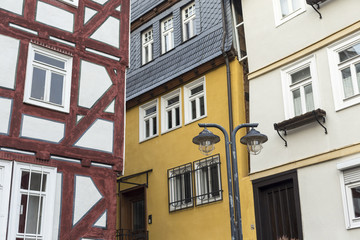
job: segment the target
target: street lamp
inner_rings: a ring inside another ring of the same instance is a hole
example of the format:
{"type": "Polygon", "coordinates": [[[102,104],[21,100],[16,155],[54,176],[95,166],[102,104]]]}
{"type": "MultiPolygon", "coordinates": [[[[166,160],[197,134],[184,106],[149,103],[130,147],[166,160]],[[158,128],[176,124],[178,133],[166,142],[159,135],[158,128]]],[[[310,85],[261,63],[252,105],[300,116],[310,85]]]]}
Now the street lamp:
{"type": "Polygon", "coordinates": [[[262,134],[253,128],[259,125],[256,123],[252,123],[240,124],[232,131],[230,141],[229,140],[228,134],[224,128],[217,124],[204,124],[200,123],[199,126],[205,129],[197,136],[192,139],[193,143],[199,145],[199,150],[205,155],[210,155],[214,148],[214,144],[220,141],[220,137],[208,130],[207,127],[212,127],[220,129],[223,133],[225,138],[226,162],[228,181],[229,203],[230,214],[231,234],[232,240],[242,240],[242,229],[241,216],[240,201],[239,186],[238,175],[237,160],[235,136],[238,130],[245,127],[250,127],[252,128],[247,135],[243,136],[240,141],[243,144],[247,145],[248,151],[252,154],[259,154],[262,148],[262,143],[265,143],[268,139],[266,135],[262,134]],[[229,148],[231,145],[232,159],[232,163],[231,165],[229,148]],[[231,166],[233,171],[233,177],[234,187],[232,181],[231,166]],[[233,187],[234,189],[234,194],[235,198],[233,198],[233,187]],[[234,208],[233,199],[235,200],[235,206],[234,208]]]}

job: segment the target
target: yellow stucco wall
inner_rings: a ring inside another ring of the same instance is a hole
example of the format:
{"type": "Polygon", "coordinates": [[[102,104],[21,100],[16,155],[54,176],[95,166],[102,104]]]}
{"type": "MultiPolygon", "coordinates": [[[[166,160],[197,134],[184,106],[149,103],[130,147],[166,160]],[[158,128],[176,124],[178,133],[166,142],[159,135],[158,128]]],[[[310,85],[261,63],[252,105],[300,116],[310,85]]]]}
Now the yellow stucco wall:
{"type": "MultiPolygon", "coordinates": [[[[168,193],[167,170],[187,163],[191,163],[204,157],[198,150],[197,146],[192,143],[192,138],[203,130],[196,124],[201,123],[216,123],[222,125],[225,129],[229,129],[226,76],[226,67],[222,66],[204,75],[206,88],[207,117],[195,122],[185,125],[184,116],[183,86],[181,86],[182,110],[182,127],[158,136],[139,144],[139,108],[135,107],[127,111],[126,120],[125,167],[124,172],[125,176],[152,169],[153,170],[149,175],[149,186],[146,192],[146,201],[147,215],[151,214],[153,220],[152,224],[147,225],[150,239],[161,240],[208,239],[230,239],[230,227],[229,208],[224,140],[222,133],[216,129],[209,129],[214,133],[220,136],[221,140],[217,145],[213,154],[220,154],[223,197],[223,201],[207,204],[169,213],[168,200],[168,193]]],[[[242,209],[244,239],[256,239],[255,230],[251,230],[251,225],[255,225],[253,205],[253,196],[251,184],[248,174],[248,155],[245,147],[241,146],[239,140],[245,133],[245,129],[238,132],[237,142],[242,209]]],[[[231,64],[233,92],[234,126],[245,122],[243,98],[244,100],[242,73],[241,66],[235,59],[231,64]]],[[[132,181],[144,182],[145,179],[136,179],[132,181]]],[[[122,188],[131,186],[122,184],[122,188]]],[[[159,97],[159,110],[161,102],[159,97]]]]}

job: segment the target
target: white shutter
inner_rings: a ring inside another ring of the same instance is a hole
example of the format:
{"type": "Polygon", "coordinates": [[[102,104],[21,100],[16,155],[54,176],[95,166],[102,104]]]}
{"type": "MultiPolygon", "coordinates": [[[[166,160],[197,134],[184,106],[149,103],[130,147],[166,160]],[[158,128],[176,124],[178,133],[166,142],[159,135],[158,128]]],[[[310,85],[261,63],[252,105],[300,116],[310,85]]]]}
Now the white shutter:
{"type": "Polygon", "coordinates": [[[344,181],[345,185],[360,181],[360,167],[356,167],[354,168],[348,169],[343,172],[344,177],[344,181]]]}
{"type": "Polygon", "coordinates": [[[8,209],[9,204],[10,188],[11,179],[12,167],[12,163],[13,162],[9,161],[0,160],[0,240],[5,240],[7,223],[8,209]]]}

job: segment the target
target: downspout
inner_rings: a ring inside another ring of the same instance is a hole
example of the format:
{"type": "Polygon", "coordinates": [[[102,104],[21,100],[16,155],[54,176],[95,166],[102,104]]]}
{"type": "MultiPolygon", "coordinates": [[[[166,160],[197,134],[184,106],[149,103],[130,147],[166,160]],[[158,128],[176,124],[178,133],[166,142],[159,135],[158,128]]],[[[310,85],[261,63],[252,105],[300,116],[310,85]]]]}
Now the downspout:
{"type": "MultiPolygon", "coordinates": [[[[236,156],[234,157],[235,152],[231,152],[232,171],[233,187],[234,199],[229,199],[229,201],[234,201],[235,223],[236,228],[234,232],[235,232],[235,239],[243,240],[242,233],[241,208],[240,203],[239,182],[238,177],[238,169],[236,160],[237,158],[236,156]]],[[[227,90],[228,100],[229,122],[229,132],[232,133],[233,131],[233,111],[232,100],[231,75],[229,63],[229,58],[225,50],[225,42],[227,33],[226,22],[226,16],[225,9],[224,0],[219,0],[221,1],[222,15],[222,24],[223,30],[221,50],[225,61],[227,77],[227,90]]],[[[230,139],[230,144],[236,140],[234,134],[234,139],[232,139],[233,134],[231,134],[230,139]]]]}

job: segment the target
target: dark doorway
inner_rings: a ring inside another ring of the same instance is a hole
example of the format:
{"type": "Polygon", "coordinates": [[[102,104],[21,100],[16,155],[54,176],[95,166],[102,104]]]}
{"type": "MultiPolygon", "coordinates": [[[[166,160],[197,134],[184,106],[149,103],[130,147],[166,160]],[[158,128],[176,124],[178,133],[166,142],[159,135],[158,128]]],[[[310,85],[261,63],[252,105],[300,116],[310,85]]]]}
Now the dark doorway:
{"type": "Polygon", "coordinates": [[[257,227],[257,235],[259,240],[276,240],[289,239],[302,240],[302,236],[301,217],[297,177],[297,173],[293,171],[262,179],[257,180],[253,182],[254,190],[255,212],[257,227]]]}
{"type": "Polygon", "coordinates": [[[148,234],[146,230],[146,210],[145,191],[145,187],[141,187],[133,189],[127,190],[120,192],[120,228],[117,235],[117,240],[148,240],[148,234]]]}

